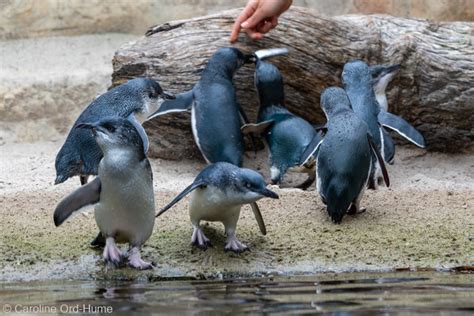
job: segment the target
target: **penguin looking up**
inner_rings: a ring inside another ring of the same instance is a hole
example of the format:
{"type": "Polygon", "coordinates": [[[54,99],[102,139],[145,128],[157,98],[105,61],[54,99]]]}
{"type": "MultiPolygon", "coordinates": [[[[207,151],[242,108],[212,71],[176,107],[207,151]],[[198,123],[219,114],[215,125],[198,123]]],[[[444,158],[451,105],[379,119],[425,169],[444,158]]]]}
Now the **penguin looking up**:
{"type": "MultiPolygon", "coordinates": [[[[378,115],[380,111],[380,107],[376,99],[373,88],[372,79],[368,65],[364,62],[359,60],[349,62],[344,65],[342,75],[342,82],[353,110],[356,115],[366,123],[370,134],[371,134],[378,150],[384,153],[384,147],[381,127],[378,121],[378,115]]],[[[381,177],[380,170],[380,163],[373,154],[372,158],[371,173],[368,184],[369,189],[376,189],[378,185],[378,181],[381,177]]]]}
{"type": "Polygon", "coordinates": [[[56,170],[56,177],[55,184],[61,183],[74,176],[80,176],[81,184],[85,184],[89,175],[97,175],[99,163],[102,157],[102,153],[93,136],[88,130],[76,128],[79,124],[89,122],[95,122],[110,116],[117,116],[128,119],[136,128],[144,140],[145,151],[148,149],[148,140],[145,132],[141,124],[149,114],[155,111],[158,107],[161,99],[170,99],[174,98],[171,94],[165,93],[157,82],[151,79],[145,78],[136,78],[125,83],[110,90],[96,98],[79,116],[68,135],[65,142],[56,156],[55,166],[56,170]]]}
{"type": "MultiPolygon", "coordinates": [[[[236,234],[236,228],[240,213],[241,208],[243,204],[255,203],[259,199],[266,197],[277,199],[279,198],[276,193],[266,188],[266,184],[262,176],[258,173],[250,169],[240,168],[232,164],[224,162],[219,162],[209,165],[200,172],[191,185],[186,188],[178,195],[156,215],[157,217],[164,213],[188,194],[191,193],[190,205],[189,210],[193,231],[191,242],[198,247],[204,249],[211,245],[210,241],[204,234],[200,226],[201,220],[210,221],[218,221],[224,224],[227,237],[225,248],[226,251],[232,251],[238,253],[248,250],[248,247],[237,239],[236,234]]],[[[257,221],[261,232],[264,236],[266,232],[265,224],[262,217],[256,216],[257,221]]]]}
{"type": "Polygon", "coordinates": [[[322,136],[316,132],[312,125],[302,118],[292,113],[285,107],[284,100],[284,90],[283,79],[280,72],[277,67],[269,63],[265,62],[259,57],[256,61],[255,80],[255,85],[257,89],[260,101],[260,106],[256,124],[247,124],[242,127],[242,133],[256,132],[264,136],[269,152],[271,167],[271,180],[272,184],[280,184],[287,170],[295,172],[301,172],[308,173],[308,179],[297,187],[305,190],[315,181],[315,174],[314,169],[302,168],[299,165],[303,153],[307,147],[315,137],[321,140],[322,136]]]}
{"type": "MultiPolygon", "coordinates": [[[[399,64],[393,65],[375,65],[368,67],[372,76],[375,95],[380,107],[380,112],[378,116],[379,123],[390,129],[395,131],[412,143],[421,148],[425,148],[426,146],[423,136],[411,125],[402,118],[388,112],[388,103],[386,95],[386,88],[397,72],[400,68],[399,64]]],[[[392,165],[395,153],[395,144],[392,138],[386,129],[382,127],[382,133],[384,145],[384,160],[392,165]]]]}
{"type": "Polygon", "coordinates": [[[140,247],[148,240],[152,233],[154,225],[155,210],[152,169],[146,155],[144,144],[145,140],[132,123],[126,119],[118,117],[110,117],[95,123],[81,123],[74,127],[89,132],[97,143],[103,154],[98,167],[98,177],[89,183],[82,186],[62,200],[54,210],[54,222],[56,226],[60,225],[75,212],[88,205],[95,204],[95,219],[101,233],[107,241],[102,255],[105,262],[120,266],[128,256],[127,261],[129,266],[139,269],[147,269],[152,268],[152,264],[142,260],[140,254],[140,247]],[[124,254],[115,243],[129,243],[130,248],[128,254],[124,254]]]}
{"type": "Polygon", "coordinates": [[[244,148],[243,140],[240,128],[242,124],[248,123],[247,116],[237,101],[235,89],[232,81],[235,73],[243,64],[253,63],[254,54],[244,54],[236,48],[220,48],[213,54],[202,73],[201,77],[192,90],[177,95],[175,100],[165,101],[156,112],[150,115],[149,119],[174,112],[191,111],[191,120],[192,130],[196,144],[207,163],[228,162],[240,167],[242,163],[244,148]]]}
{"type": "Polygon", "coordinates": [[[302,165],[312,157],[316,157],[317,183],[317,190],[322,200],[327,206],[327,211],[333,222],[340,223],[345,214],[355,214],[360,211],[360,202],[370,177],[372,161],[372,152],[380,164],[385,183],[389,187],[389,180],[383,159],[366,123],[352,111],[350,102],[345,91],[341,88],[331,87],[324,90],[321,96],[321,106],[327,118],[326,132],[324,138],[318,142],[312,142],[308,150],[303,156],[302,165]]]}

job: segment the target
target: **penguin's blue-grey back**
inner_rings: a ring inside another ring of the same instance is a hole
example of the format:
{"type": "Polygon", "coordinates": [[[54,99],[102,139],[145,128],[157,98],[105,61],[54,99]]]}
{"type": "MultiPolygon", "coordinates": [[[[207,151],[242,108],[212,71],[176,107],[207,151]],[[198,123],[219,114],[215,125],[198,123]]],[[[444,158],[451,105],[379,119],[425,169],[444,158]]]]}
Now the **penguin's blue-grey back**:
{"type": "Polygon", "coordinates": [[[280,164],[280,172],[284,173],[287,168],[298,165],[301,159],[302,154],[311,141],[317,134],[313,126],[303,119],[292,114],[275,114],[270,117],[275,120],[275,124],[270,129],[267,135],[266,140],[270,149],[272,163],[280,164]]]}
{"type": "Polygon", "coordinates": [[[74,124],[56,158],[55,164],[57,176],[55,183],[57,184],[65,181],[69,178],[78,175],[96,175],[98,171],[98,165],[102,157],[102,153],[91,133],[83,129],[74,128],[79,124],[96,122],[104,118],[112,116],[118,116],[124,118],[143,107],[143,91],[156,91],[157,93],[161,91],[161,87],[153,80],[144,78],[138,78],[129,81],[108,91],[95,99],[81,114],[74,124]]]}
{"type": "Polygon", "coordinates": [[[351,110],[350,105],[344,90],[337,88],[327,88],[322,95],[322,106],[335,106],[331,108],[323,108],[328,117],[327,132],[320,146],[317,158],[317,170],[320,187],[320,193],[326,201],[329,214],[335,222],[340,222],[350,205],[359,195],[367,180],[371,161],[371,151],[367,136],[368,129],[366,123],[362,120],[351,110]]]}
{"type": "Polygon", "coordinates": [[[380,126],[377,117],[380,109],[373,90],[372,77],[368,66],[365,62],[358,60],[349,62],[344,65],[343,76],[344,87],[351,103],[352,108],[356,115],[366,123],[373,138],[379,149],[382,149],[382,141],[380,133],[380,126]]]}
{"type": "Polygon", "coordinates": [[[232,48],[221,48],[213,55],[204,70],[200,80],[193,89],[194,100],[194,104],[192,108],[193,132],[197,143],[206,160],[211,163],[220,162],[227,162],[240,167],[242,163],[244,148],[243,138],[240,129],[242,123],[239,111],[240,107],[237,102],[235,90],[232,81],[234,73],[241,67],[244,62],[245,56],[238,49],[232,48]]]}
{"type": "Polygon", "coordinates": [[[262,122],[271,120],[274,122],[269,129],[265,136],[271,155],[271,164],[279,169],[278,178],[271,180],[279,182],[288,168],[298,165],[301,159],[301,156],[306,148],[317,134],[313,126],[303,119],[289,112],[284,105],[284,85],[282,76],[277,67],[269,63],[257,60],[255,76],[255,83],[260,99],[260,106],[258,114],[258,122],[262,122]]]}
{"type": "Polygon", "coordinates": [[[277,67],[269,63],[261,61],[259,58],[256,63],[255,78],[255,86],[257,87],[260,101],[260,112],[263,108],[268,107],[274,105],[279,105],[284,107],[284,88],[283,79],[280,72],[277,67]]]}
{"type": "Polygon", "coordinates": [[[242,157],[244,150],[243,138],[240,130],[241,124],[240,117],[236,100],[235,90],[231,81],[208,82],[210,83],[199,82],[194,90],[195,98],[195,103],[192,114],[199,117],[193,118],[197,135],[196,141],[206,159],[211,163],[224,161],[231,163],[237,166],[242,166],[242,157]]]}

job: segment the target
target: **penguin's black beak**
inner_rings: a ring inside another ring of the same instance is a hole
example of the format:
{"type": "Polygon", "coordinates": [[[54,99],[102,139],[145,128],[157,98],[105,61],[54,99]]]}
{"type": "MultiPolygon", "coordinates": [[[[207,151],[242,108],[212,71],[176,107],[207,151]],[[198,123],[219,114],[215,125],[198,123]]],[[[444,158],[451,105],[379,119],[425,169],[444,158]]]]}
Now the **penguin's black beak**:
{"type": "Polygon", "coordinates": [[[163,99],[167,100],[171,100],[176,98],[177,97],[173,94],[166,92],[163,91],[160,95],[163,99]]]}
{"type": "Polygon", "coordinates": [[[252,53],[253,54],[248,54],[244,55],[244,64],[254,64],[256,63],[258,59],[256,55],[252,53]]]}
{"type": "Polygon", "coordinates": [[[268,197],[274,199],[279,199],[279,195],[271,190],[265,188],[261,190],[258,193],[266,197],[268,197]]]}
{"type": "Polygon", "coordinates": [[[387,74],[397,71],[401,68],[401,65],[400,64],[397,64],[390,66],[385,69],[384,72],[386,74],[387,74]]]}

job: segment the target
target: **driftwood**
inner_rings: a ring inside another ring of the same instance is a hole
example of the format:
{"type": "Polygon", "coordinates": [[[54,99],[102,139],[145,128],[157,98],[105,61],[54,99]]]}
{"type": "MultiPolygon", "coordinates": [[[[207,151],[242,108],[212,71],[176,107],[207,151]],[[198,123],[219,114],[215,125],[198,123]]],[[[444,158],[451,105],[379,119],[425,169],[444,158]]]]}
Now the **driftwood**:
{"type": "MultiPolygon", "coordinates": [[[[288,56],[275,58],[271,60],[282,71],[285,81],[286,105],[290,110],[314,123],[321,123],[326,120],[319,106],[320,94],[325,87],[341,84],[340,79],[343,64],[350,59],[362,59],[370,64],[383,63],[387,64],[400,63],[402,67],[387,91],[390,111],[400,115],[419,129],[425,136],[429,150],[447,151],[454,152],[472,148],[474,137],[474,56],[473,36],[474,23],[443,23],[378,15],[363,16],[357,15],[328,18],[313,15],[308,9],[293,8],[281,17],[279,26],[260,42],[253,42],[242,33],[236,46],[246,52],[273,47],[287,47],[291,51],[288,56]]],[[[189,90],[198,79],[209,57],[220,47],[229,46],[228,39],[230,28],[239,10],[232,10],[216,15],[174,22],[151,28],[144,37],[121,48],[114,57],[113,85],[117,85],[133,77],[148,75],[158,80],[165,89],[174,92],[189,90]]],[[[152,155],[168,159],[199,157],[191,132],[189,114],[181,113],[162,117],[145,124],[151,139],[152,155]]],[[[258,105],[258,100],[253,84],[253,66],[243,66],[234,79],[237,90],[238,99],[251,119],[255,118],[258,105]]]]}

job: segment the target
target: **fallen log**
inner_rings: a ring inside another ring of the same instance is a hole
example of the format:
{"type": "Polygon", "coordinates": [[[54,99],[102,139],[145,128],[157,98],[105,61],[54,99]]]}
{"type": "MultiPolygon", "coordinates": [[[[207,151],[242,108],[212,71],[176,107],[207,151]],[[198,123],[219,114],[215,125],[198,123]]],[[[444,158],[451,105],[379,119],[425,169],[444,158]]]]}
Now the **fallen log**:
{"type": "MultiPolygon", "coordinates": [[[[325,122],[324,116],[319,106],[320,94],[324,88],[334,85],[341,86],[340,77],[344,63],[352,59],[362,59],[371,64],[402,64],[401,69],[387,91],[390,111],[403,117],[423,133],[429,150],[455,152],[472,149],[474,137],[474,23],[460,22],[445,23],[378,15],[352,15],[329,18],[314,15],[307,9],[294,7],[281,17],[279,26],[259,42],[251,41],[242,33],[236,46],[246,52],[273,47],[288,47],[291,53],[287,56],[270,60],[282,71],[285,81],[286,105],[290,110],[314,123],[325,122]]],[[[119,49],[113,59],[113,85],[120,84],[131,78],[148,75],[158,80],[167,91],[180,92],[189,90],[199,78],[200,74],[208,59],[218,48],[229,46],[228,39],[231,26],[239,10],[232,10],[215,15],[173,22],[151,28],[144,37],[119,49]]],[[[191,132],[189,113],[180,113],[164,116],[144,124],[150,135],[152,155],[167,159],[199,157],[191,132]]],[[[258,104],[258,100],[253,84],[253,66],[243,66],[234,79],[238,99],[251,119],[255,119],[258,104]]]]}

